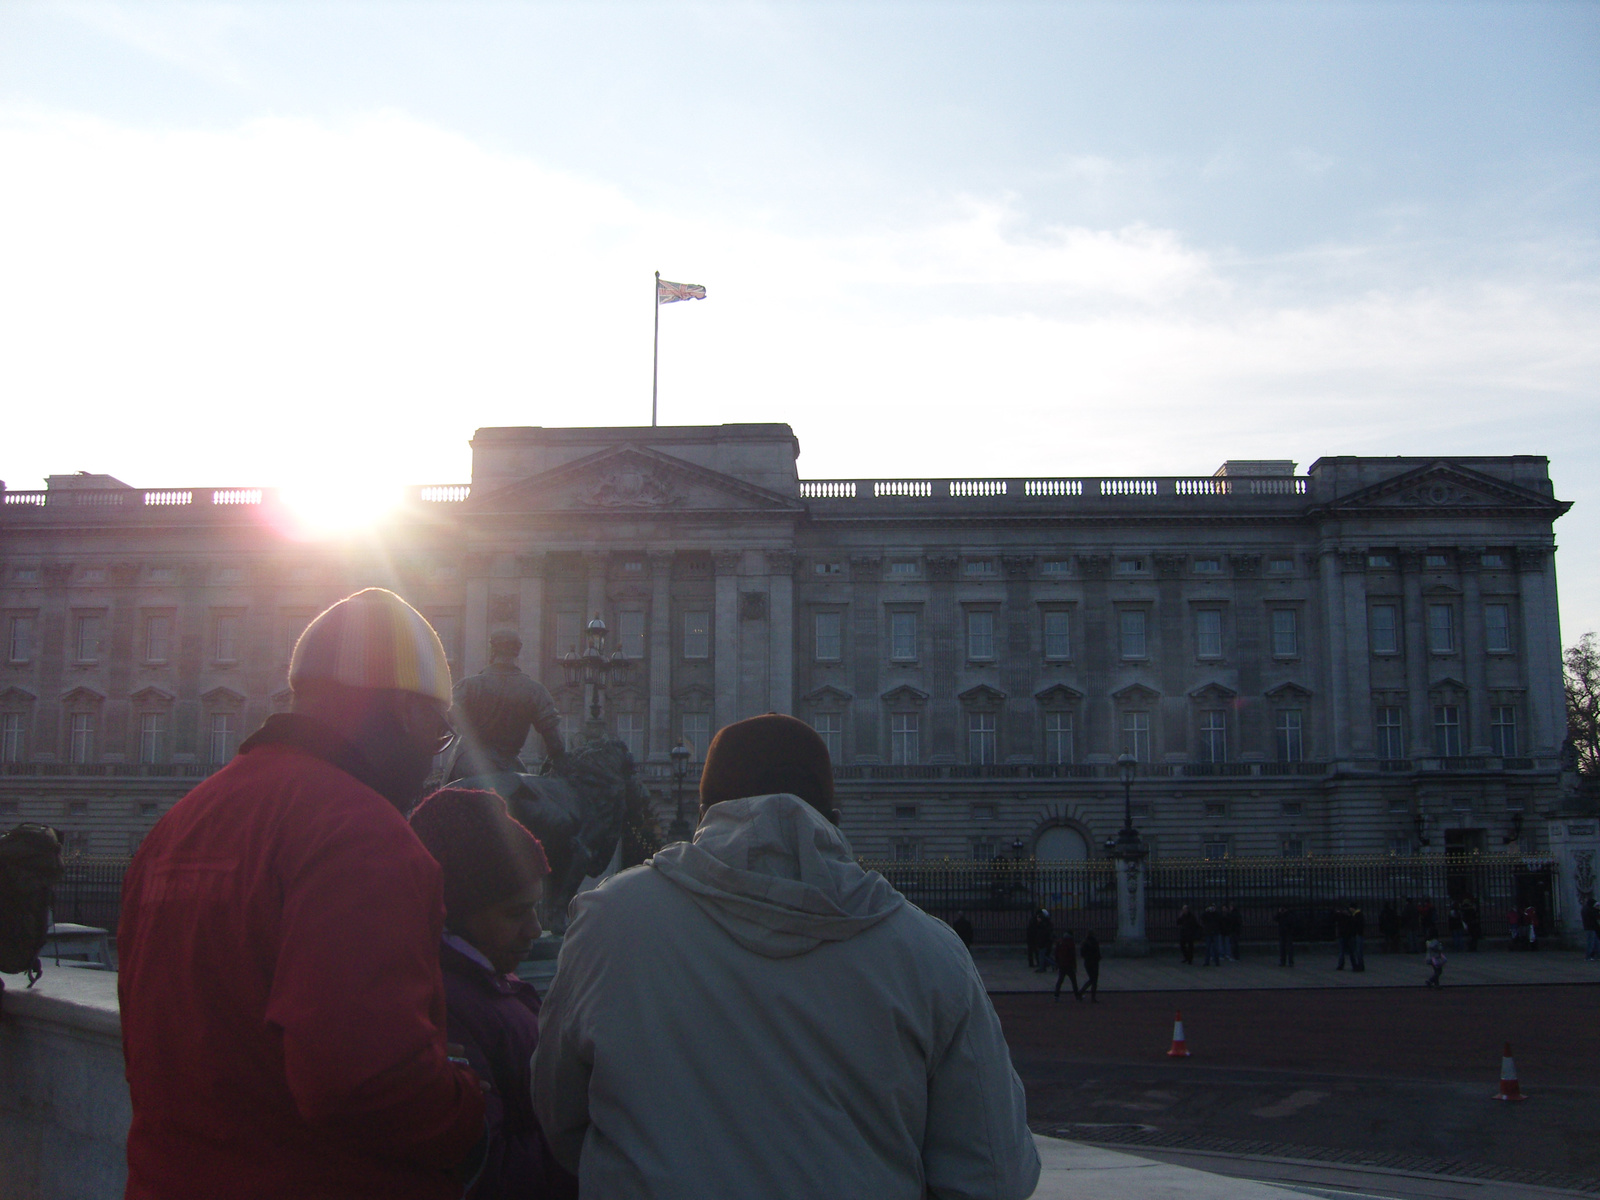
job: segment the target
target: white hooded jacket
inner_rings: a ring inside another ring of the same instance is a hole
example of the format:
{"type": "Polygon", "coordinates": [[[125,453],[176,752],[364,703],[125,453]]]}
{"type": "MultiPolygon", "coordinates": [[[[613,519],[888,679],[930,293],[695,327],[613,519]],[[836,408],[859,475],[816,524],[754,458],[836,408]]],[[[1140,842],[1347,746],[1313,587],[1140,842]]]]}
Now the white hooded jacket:
{"type": "Polygon", "coordinates": [[[950,928],[912,906],[880,875],[857,866],[844,835],[795,795],[777,794],[719,803],[709,810],[693,842],[674,844],[575,900],[555,979],[542,1006],[540,1043],[533,1060],[535,1108],[556,1158],[579,1174],[582,1194],[605,1198],[918,1200],[924,1197],[1021,1200],[1036,1187],[1040,1166],[1026,1122],[1025,1100],[997,1019],[967,951],[950,928]]]}

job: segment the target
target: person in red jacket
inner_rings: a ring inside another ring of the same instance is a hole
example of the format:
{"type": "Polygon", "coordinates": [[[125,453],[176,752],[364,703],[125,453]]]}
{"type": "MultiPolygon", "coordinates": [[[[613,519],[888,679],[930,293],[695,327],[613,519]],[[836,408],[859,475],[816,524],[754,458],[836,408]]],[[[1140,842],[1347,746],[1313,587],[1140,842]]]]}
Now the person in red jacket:
{"type": "Polygon", "coordinates": [[[438,638],[422,616],[391,592],[368,588],[317,616],[294,647],[289,673],[293,711],[269,718],[231,762],[180,801],[144,840],[126,875],[118,936],[122,1033],[133,1115],[127,1141],[129,1200],[240,1198],[455,1200],[481,1164],[487,1147],[484,1091],[470,1068],[451,1062],[446,1040],[446,997],[437,953],[445,915],[440,871],[402,815],[417,801],[434,757],[449,741],[450,670],[438,638]]]}

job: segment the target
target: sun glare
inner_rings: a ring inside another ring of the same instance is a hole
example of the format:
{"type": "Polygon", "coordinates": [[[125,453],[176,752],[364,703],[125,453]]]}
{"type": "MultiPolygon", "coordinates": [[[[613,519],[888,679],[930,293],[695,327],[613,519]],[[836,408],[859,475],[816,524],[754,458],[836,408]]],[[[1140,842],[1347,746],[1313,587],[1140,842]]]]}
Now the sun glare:
{"type": "Polygon", "coordinates": [[[381,483],[367,479],[319,480],[285,484],[278,492],[282,506],[293,522],[291,531],[308,538],[332,537],[365,529],[377,524],[397,507],[402,497],[402,490],[398,485],[381,483]]]}

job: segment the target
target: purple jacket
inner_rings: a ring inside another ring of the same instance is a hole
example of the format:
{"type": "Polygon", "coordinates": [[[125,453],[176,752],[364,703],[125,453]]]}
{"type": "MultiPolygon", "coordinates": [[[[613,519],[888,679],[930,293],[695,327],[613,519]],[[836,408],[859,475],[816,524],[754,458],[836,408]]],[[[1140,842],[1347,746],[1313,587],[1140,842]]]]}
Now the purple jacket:
{"type": "Polygon", "coordinates": [[[487,960],[467,943],[447,933],[439,949],[447,999],[449,1040],[461,1044],[473,1069],[494,1084],[486,1096],[486,1116],[489,1134],[488,1158],[478,1181],[469,1194],[470,1200],[561,1200],[578,1195],[576,1181],[549,1154],[532,1109],[530,1060],[538,1041],[540,1000],[536,988],[514,976],[497,974],[487,960]]]}

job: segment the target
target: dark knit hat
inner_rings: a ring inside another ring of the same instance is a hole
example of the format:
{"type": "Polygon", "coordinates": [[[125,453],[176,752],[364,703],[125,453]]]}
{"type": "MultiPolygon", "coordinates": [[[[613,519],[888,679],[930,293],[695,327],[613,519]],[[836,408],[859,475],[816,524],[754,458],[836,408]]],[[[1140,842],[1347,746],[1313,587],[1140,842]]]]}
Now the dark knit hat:
{"type": "Polygon", "coordinates": [[[458,921],[529,888],[550,872],[542,844],[509,814],[505,800],[493,791],[449,788],[434,792],[415,809],[409,821],[414,833],[442,868],[447,918],[458,921]]]}
{"type": "Polygon", "coordinates": [[[715,735],[706,754],[700,781],[700,797],[703,808],[727,800],[782,792],[796,795],[826,815],[835,809],[832,763],[825,743],[810,725],[791,716],[770,713],[727,725],[715,735]]]}

